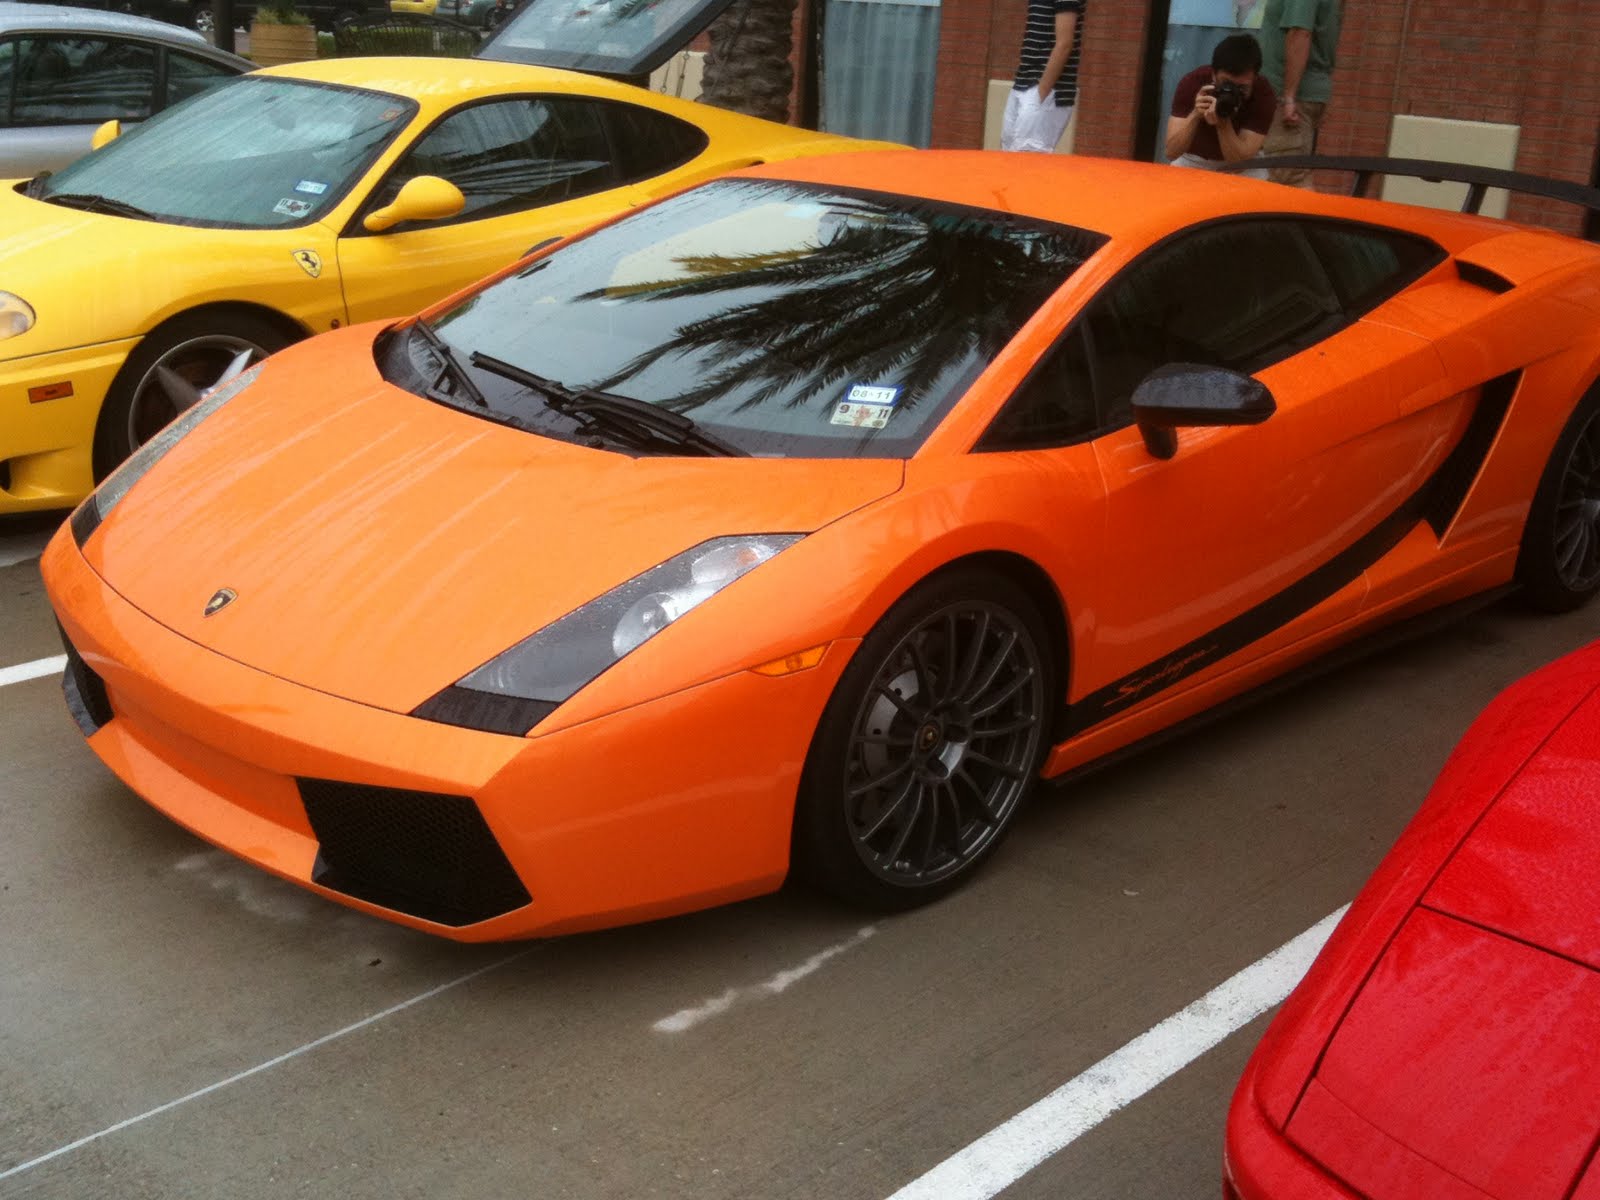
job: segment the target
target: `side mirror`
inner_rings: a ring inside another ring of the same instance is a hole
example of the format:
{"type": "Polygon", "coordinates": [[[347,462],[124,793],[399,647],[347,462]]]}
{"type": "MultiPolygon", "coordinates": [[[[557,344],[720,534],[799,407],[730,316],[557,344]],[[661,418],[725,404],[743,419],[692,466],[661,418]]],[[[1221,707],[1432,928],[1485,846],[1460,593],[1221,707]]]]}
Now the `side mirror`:
{"type": "Polygon", "coordinates": [[[1176,428],[1260,424],[1276,412],[1276,404],[1269,390],[1255,378],[1224,368],[1177,362],[1154,370],[1136,388],[1131,398],[1132,412],[1151,455],[1166,460],[1177,452],[1176,428]]]}
{"type": "Polygon", "coordinates": [[[453,184],[436,176],[417,176],[405,183],[391,203],[368,214],[363,221],[363,227],[369,232],[380,233],[406,221],[428,221],[449,218],[459,213],[465,205],[465,199],[461,191],[453,184]]]}
{"type": "Polygon", "coordinates": [[[98,126],[91,137],[91,150],[98,150],[119,137],[122,131],[120,121],[116,119],[111,119],[98,126]]]}

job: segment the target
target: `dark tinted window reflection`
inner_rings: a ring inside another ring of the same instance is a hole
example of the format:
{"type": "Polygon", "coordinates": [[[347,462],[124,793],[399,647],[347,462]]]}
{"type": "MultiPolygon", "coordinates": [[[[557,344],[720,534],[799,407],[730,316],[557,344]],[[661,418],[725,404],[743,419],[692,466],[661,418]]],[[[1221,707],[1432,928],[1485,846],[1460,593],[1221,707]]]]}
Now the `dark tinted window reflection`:
{"type": "Polygon", "coordinates": [[[1343,304],[1353,315],[1365,312],[1401,289],[1443,258],[1443,250],[1430,242],[1389,231],[1349,226],[1314,224],[1306,228],[1311,241],[1329,272],[1343,304]]]}
{"type": "MultiPolygon", "coordinates": [[[[1027,319],[1104,240],[1101,235],[987,211],[961,209],[900,196],[847,194],[782,182],[729,181],[700,188],[584,238],[477,295],[436,322],[463,359],[478,350],[568,386],[614,392],[681,412],[750,453],[791,456],[908,455],[1027,319]]],[[[531,419],[541,413],[539,400],[486,376],[478,381],[491,400],[531,419]]]]}
{"type": "Polygon", "coordinates": [[[671,117],[629,104],[613,103],[605,106],[618,168],[625,183],[663,173],[687,162],[705,150],[709,143],[706,134],[694,126],[671,117]]]}

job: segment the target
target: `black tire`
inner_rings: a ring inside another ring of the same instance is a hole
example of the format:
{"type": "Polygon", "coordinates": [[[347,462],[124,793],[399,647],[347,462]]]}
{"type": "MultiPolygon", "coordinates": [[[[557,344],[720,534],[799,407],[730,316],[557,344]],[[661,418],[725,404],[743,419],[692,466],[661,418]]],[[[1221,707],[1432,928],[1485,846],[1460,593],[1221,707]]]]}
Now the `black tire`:
{"type": "Polygon", "coordinates": [[[1530,606],[1549,613],[1567,612],[1582,606],[1600,592],[1600,387],[1593,388],[1581,399],[1556,442],[1536,490],[1522,538],[1515,573],[1522,599],[1530,606]]]}
{"type": "Polygon", "coordinates": [[[108,391],[97,422],[94,444],[94,466],[96,481],[102,480],[146,440],[177,415],[177,408],[167,401],[156,379],[156,366],[165,365],[198,388],[210,387],[237,353],[250,349],[252,363],[294,341],[282,328],[255,314],[240,312],[183,316],[170,320],[147,335],[124,362],[108,391]]]}
{"type": "Polygon", "coordinates": [[[792,853],[796,876],[848,902],[883,911],[906,909],[934,900],[964,883],[998,846],[1035,783],[1045,753],[1055,695],[1046,622],[1025,590],[999,574],[958,567],[933,577],[901,599],[866,638],[841,678],[814,735],[797,798],[792,853]]]}

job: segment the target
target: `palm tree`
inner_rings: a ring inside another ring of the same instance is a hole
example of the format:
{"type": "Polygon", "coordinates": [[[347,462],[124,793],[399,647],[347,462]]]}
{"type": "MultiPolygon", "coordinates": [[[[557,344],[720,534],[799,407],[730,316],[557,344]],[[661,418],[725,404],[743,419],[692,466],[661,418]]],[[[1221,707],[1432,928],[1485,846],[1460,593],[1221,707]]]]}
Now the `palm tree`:
{"type": "MultiPolygon", "coordinates": [[[[895,380],[900,389],[898,407],[906,409],[949,387],[948,371],[990,360],[1045,298],[1100,244],[1100,237],[1069,229],[1006,223],[1003,217],[902,200],[893,210],[871,200],[829,196],[836,229],[814,248],[754,255],[705,255],[677,259],[682,274],[669,280],[594,292],[585,297],[633,302],[727,293],[727,305],[680,326],[671,338],[637,356],[596,387],[609,391],[654,365],[680,355],[701,365],[691,387],[659,403],[681,413],[738,393],[737,411],[781,397],[786,407],[835,400],[849,382],[895,380]]],[[[720,185],[749,190],[751,206],[776,199],[816,200],[809,190],[755,181],[720,185]]]]}
{"type": "Polygon", "coordinates": [[[790,58],[796,0],[735,0],[709,27],[710,48],[705,59],[701,102],[776,121],[787,121],[794,74],[790,58]]]}

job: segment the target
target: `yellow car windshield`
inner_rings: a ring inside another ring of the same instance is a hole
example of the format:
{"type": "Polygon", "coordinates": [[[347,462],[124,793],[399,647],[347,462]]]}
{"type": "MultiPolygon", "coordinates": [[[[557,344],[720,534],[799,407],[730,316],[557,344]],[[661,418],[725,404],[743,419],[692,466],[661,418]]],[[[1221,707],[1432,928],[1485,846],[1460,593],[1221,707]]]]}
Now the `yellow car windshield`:
{"type": "Polygon", "coordinates": [[[415,113],[415,102],[388,94],[289,79],[245,77],[178,105],[43,181],[31,194],[45,202],[179,224],[231,228],[279,228],[307,223],[336,203],[415,113]]]}

